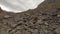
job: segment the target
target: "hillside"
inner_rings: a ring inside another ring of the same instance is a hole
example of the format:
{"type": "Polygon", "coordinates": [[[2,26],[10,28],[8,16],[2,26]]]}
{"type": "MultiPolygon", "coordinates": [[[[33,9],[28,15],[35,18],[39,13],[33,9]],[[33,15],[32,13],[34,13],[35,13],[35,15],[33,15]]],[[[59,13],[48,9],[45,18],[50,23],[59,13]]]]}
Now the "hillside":
{"type": "Polygon", "coordinates": [[[0,34],[60,34],[60,0],[46,0],[41,4],[37,7],[37,8],[33,10],[29,10],[24,12],[18,13],[14,13],[6,12],[0,9],[0,34]]]}

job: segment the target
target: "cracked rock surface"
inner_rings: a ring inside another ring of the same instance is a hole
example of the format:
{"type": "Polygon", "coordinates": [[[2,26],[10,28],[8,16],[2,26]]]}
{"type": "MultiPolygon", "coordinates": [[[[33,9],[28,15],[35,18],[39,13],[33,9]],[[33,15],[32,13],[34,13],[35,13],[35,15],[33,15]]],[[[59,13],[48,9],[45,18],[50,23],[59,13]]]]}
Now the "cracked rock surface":
{"type": "Polygon", "coordinates": [[[43,3],[38,6],[39,7],[33,10],[29,10],[25,12],[19,13],[15,13],[17,14],[13,13],[10,13],[3,11],[0,9],[0,34],[60,34],[60,0],[45,0],[43,3]]]}

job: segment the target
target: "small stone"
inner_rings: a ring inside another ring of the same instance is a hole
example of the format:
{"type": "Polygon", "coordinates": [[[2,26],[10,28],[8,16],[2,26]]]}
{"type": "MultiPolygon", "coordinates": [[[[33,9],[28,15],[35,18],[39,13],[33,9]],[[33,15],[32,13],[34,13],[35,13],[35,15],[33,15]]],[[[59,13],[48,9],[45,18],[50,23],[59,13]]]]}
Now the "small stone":
{"type": "Polygon", "coordinates": [[[46,21],[45,24],[45,25],[49,25],[46,21]]]}
{"type": "Polygon", "coordinates": [[[60,34],[60,27],[56,29],[55,32],[58,34],[60,34]]]}
{"type": "Polygon", "coordinates": [[[4,18],[8,18],[12,16],[6,15],[5,14],[4,18]]]}
{"type": "Polygon", "coordinates": [[[60,17],[60,15],[57,16],[60,17]]]}

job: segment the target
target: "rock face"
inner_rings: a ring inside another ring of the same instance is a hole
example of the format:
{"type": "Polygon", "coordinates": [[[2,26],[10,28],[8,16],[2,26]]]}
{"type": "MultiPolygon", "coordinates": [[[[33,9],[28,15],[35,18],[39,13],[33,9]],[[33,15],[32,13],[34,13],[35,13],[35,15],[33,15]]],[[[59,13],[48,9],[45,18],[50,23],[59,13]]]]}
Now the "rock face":
{"type": "Polygon", "coordinates": [[[29,10],[25,12],[19,13],[15,14],[17,13],[11,13],[0,10],[0,34],[60,34],[60,0],[44,0],[46,1],[41,4],[42,5],[37,6],[39,7],[33,10],[29,10]]]}
{"type": "Polygon", "coordinates": [[[43,0],[0,0],[0,5],[1,9],[7,11],[5,12],[10,12],[17,13],[26,11],[30,9],[34,9],[38,7],[37,6],[43,2],[45,1],[43,0]]]}

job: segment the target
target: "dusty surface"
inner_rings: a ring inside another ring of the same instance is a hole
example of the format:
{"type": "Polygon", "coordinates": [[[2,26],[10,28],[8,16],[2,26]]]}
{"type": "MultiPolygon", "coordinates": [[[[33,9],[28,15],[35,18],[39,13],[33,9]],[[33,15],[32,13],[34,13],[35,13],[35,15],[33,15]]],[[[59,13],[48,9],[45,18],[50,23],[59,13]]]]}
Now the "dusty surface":
{"type": "Polygon", "coordinates": [[[13,13],[3,12],[5,11],[0,10],[0,34],[60,34],[60,0],[47,0],[40,5],[39,6],[39,7],[34,10],[29,10],[25,12],[15,14],[13,13]]]}

